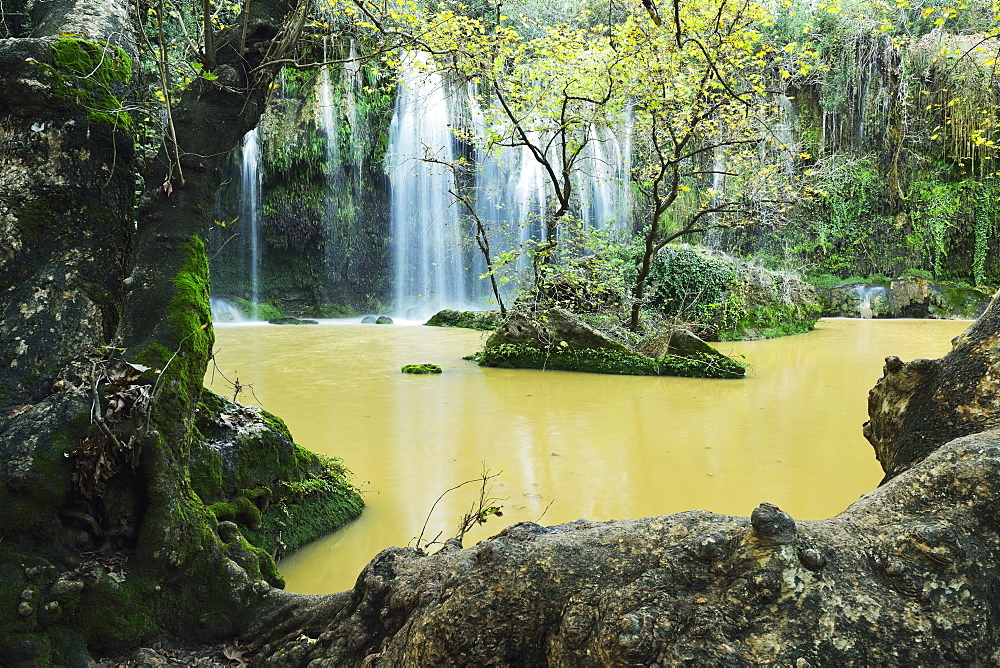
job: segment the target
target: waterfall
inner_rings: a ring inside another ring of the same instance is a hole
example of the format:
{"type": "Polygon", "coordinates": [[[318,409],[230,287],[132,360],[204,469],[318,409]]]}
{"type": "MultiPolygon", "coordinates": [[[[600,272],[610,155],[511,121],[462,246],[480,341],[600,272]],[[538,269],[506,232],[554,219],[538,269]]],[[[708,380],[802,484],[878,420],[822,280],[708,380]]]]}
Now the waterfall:
{"type": "Polygon", "coordinates": [[[232,303],[227,300],[222,298],[212,297],[210,300],[210,310],[213,323],[234,323],[243,322],[244,318],[238,309],[232,303]]]}
{"type": "Polygon", "coordinates": [[[250,237],[250,255],[249,262],[252,311],[251,318],[257,320],[257,309],[260,298],[259,271],[260,245],[260,233],[258,227],[258,217],[260,194],[260,153],[257,127],[244,135],[241,168],[241,219],[249,225],[250,237]]]}
{"type": "Polygon", "coordinates": [[[579,164],[576,186],[580,194],[580,219],[589,227],[597,229],[611,228],[624,229],[628,225],[630,214],[628,185],[631,168],[631,141],[629,125],[623,124],[621,128],[624,140],[620,141],[614,130],[593,126],[587,130],[589,136],[583,157],[579,164]]]}
{"type": "MultiPolygon", "coordinates": [[[[317,97],[317,119],[325,141],[325,163],[324,167],[325,181],[324,210],[324,254],[325,274],[329,283],[335,283],[349,268],[345,265],[342,239],[343,231],[338,222],[342,202],[344,198],[344,167],[341,160],[339,134],[339,109],[334,99],[329,70],[329,66],[324,65],[319,71],[317,97]]],[[[324,41],[324,61],[326,56],[324,41]]]]}
{"type": "Polygon", "coordinates": [[[458,205],[448,191],[455,187],[453,172],[444,164],[437,164],[426,159],[453,164],[456,158],[448,102],[443,81],[437,73],[422,71],[428,56],[412,53],[405,55],[390,130],[386,166],[391,182],[391,218],[395,308],[397,313],[406,317],[418,317],[445,308],[463,308],[469,300],[469,284],[476,279],[465,267],[458,205]]]}
{"type": "MultiPolygon", "coordinates": [[[[531,240],[540,241],[545,239],[545,211],[552,195],[544,170],[527,146],[507,146],[490,152],[485,146],[487,115],[479,107],[475,91],[470,89],[469,102],[472,113],[472,130],[477,137],[475,143],[477,210],[480,219],[490,221],[494,234],[491,244],[494,254],[520,248],[522,252],[516,267],[519,272],[525,272],[530,264],[523,253],[531,240]]],[[[575,165],[573,182],[576,204],[573,213],[588,227],[594,229],[628,229],[631,220],[630,189],[629,182],[631,170],[631,126],[629,113],[625,115],[619,126],[613,129],[594,126],[588,129],[588,141],[582,156],[575,165]]],[[[543,145],[546,137],[538,131],[527,131],[528,142],[535,146],[543,145]]],[[[493,118],[502,117],[501,113],[493,112],[493,118]]]]}
{"type": "MultiPolygon", "coordinates": [[[[357,103],[357,97],[363,86],[361,71],[361,64],[358,58],[355,39],[351,37],[348,59],[343,66],[344,85],[346,96],[345,102],[348,122],[350,126],[352,137],[359,136],[362,131],[359,123],[357,103]]],[[[364,157],[359,153],[362,145],[358,140],[351,143],[355,149],[354,162],[359,165],[364,157]]]]}

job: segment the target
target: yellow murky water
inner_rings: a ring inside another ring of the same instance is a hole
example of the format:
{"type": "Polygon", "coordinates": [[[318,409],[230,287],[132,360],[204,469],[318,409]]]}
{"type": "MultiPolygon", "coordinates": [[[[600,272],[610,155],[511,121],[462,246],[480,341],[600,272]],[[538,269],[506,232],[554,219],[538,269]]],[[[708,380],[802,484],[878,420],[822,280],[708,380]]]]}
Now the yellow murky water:
{"type": "MultiPolygon", "coordinates": [[[[319,453],[343,457],[363,490],[367,506],[360,520],[286,558],[280,565],[290,591],[318,593],[350,589],[363,566],[383,547],[406,544],[419,535],[434,502],[445,489],[478,476],[483,468],[502,473],[492,484],[492,495],[502,499],[503,517],[493,519],[466,539],[467,546],[522,519],[552,524],[583,518],[595,520],[661,515],[695,508],[747,516],[761,501],[773,502],[800,520],[833,516],[876,485],[882,473],[862,433],[868,391],[880,376],[884,357],[937,357],[950,350],[950,340],[969,324],[951,321],[830,319],[821,321],[813,333],[767,341],[717,344],[725,353],[745,355],[752,368],[745,380],[706,380],[609,376],[567,372],[484,369],[460,358],[478,349],[484,334],[467,330],[398,325],[324,324],[317,326],[217,326],[217,365],[229,378],[252,384],[254,395],[240,400],[261,405],[285,420],[298,443],[319,453]],[[423,362],[439,363],[445,373],[433,376],[402,375],[400,365],[423,362]]],[[[475,484],[448,494],[436,507],[423,536],[449,536],[478,493],[475,484]]],[[[217,392],[231,394],[221,376],[210,371],[207,381],[217,392]]]]}

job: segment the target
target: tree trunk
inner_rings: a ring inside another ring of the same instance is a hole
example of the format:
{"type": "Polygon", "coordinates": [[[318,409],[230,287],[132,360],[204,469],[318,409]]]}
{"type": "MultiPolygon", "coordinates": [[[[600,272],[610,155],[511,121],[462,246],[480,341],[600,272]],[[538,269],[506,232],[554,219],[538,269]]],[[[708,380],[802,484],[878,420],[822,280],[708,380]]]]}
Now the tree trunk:
{"type": "MultiPolygon", "coordinates": [[[[249,3],[251,15],[219,40],[215,81],[195,80],[172,109],[179,151],[168,145],[143,173],[147,187],[138,208],[136,200],[136,122],[119,103],[134,82],[135,7],[107,0],[39,3],[30,37],[0,41],[0,228],[0,499],[0,665],[79,665],[93,652],[113,652],[169,634],[196,641],[231,636],[257,615],[269,586],[282,584],[269,554],[249,544],[233,522],[216,520],[231,513],[226,502],[242,487],[254,498],[271,494],[274,483],[326,475],[325,464],[292,444],[280,420],[227,403],[201,389],[214,339],[208,307],[208,263],[203,243],[224,159],[246,131],[256,125],[273,72],[252,72],[282,33],[291,5],[281,0],[249,3]],[[237,472],[227,473],[220,454],[205,443],[209,434],[225,446],[237,472]],[[170,156],[179,154],[186,179],[168,179],[170,156]],[[109,397],[127,403],[127,410],[113,409],[109,397]],[[222,413],[237,427],[222,425],[222,413]]],[[[251,529],[259,522],[260,511],[245,495],[239,508],[251,529]]],[[[345,493],[356,515],[357,496],[331,484],[330,494],[345,493]]]]}
{"type": "Polygon", "coordinates": [[[982,316],[962,334],[954,339],[952,351],[942,358],[935,360],[917,359],[905,364],[895,356],[887,357],[883,377],[871,391],[869,397],[869,420],[864,426],[864,435],[871,443],[886,475],[884,482],[898,475],[920,461],[944,443],[960,436],[1000,428],[1000,292],[982,316]]]}

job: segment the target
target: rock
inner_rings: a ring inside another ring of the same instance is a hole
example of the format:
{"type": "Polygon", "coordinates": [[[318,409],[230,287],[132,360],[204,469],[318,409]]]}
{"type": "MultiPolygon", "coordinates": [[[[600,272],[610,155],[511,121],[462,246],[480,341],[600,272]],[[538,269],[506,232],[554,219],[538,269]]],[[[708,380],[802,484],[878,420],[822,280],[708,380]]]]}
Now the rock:
{"type": "Polygon", "coordinates": [[[869,393],[869,420],[862,428],[886,474],[885,481],[897,475],[955,437],[1000,428],[1000,350],[997,344],[1000,328],[1000,291],[985,313],[963,333],[954,339],[952,350],[943,358],[936,360],[915,359],[906,364],[896,356],[887,357],[883,376],[869,393]]]}
{"type": "Polygon", "coordinates": [[[423,363],[421,364],[408,364],[401,367],[401,372],[408,374],[439,374],[443,372],[439,365],[428,363],[423,363]]]}
{"type": "Polygon", "coordinates": [[[781,545],[794,543],[796,535],[796,526],[794,520],[786,513],[782,511],[778,507],[768,503],[763,503],[751,513],[751,521],[754,536],[764,545],[781,545]]]}
{"type": "Polygon", "coordinates": [[[293,317],[281,317],[279,318],[273,318],[267,321],[271,324],[280,325],[299,325],[318,324],[319,321],[307,319],[301,319],[293,317]]]}
{"type": "Polygon", "coordinates": [[[905,276],[891,280],[887,285],[855,283],[820,290],[823,315],[839,317],[882,318],[914,318],[965,319],[976,318],[985,311],[994,289],[985,287],[972,288],[943,282],[939,283],[913,276],[905,276]]]}
{"type": "Polygon", "coordinates": [[[131,664],[139,668],[152,668],[158,666],[169,666],[172,662],[162,654],[150,648],[140,648],[134,652],[130,659],[131,664]]]}
{"type": "Polygon", "coordinates": [[[378,316],[375,320],[375,324],[394,324],[392,318],[388,316],[378,316]]]}
{"type": "Polygon", "coordinates": [[[376,317],[372,315],[367,315],[362,318],[361,323],[364,324],[375,324],[376,322],[376,317]]]}
{"type": "Polygon", "coordinates": [[[494,330],[500,325],[501,319],[498,311],[469,311],[441,310],[424,323],[429,326],[467,328],[485,331],[494,330]]]}
{"type": "Polygon", "coordinates": [[[49,597],[54,600],[65,601],[68,599],[76,597],[84,588],[83,581],[70,579],[66,577],[60,577],[52,586],[49,591],[49,597]]]}
{"type": "Polygon", "coordinates": [[[523,307],[509,313],[507,318],[489,339],[479,357],[480,366],[565,370],[634,375],[667,375],[722,378],[740,378],[746,373],[742,365],[715,350],[690,333],[678,334],[674,351],[684,347],[684,352],[671,352],[669,342],[656,358],[634,351],[583,321],[579,316],[559,307],[537,312],[523,307]]]}

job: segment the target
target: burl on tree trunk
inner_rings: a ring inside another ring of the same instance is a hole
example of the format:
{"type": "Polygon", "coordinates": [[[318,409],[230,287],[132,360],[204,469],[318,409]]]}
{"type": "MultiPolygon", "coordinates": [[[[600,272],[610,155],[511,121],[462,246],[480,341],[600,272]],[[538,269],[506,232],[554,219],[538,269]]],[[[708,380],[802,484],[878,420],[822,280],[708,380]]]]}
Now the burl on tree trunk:
{"type": "Polygon", "coordinates": [[[430,557],[403,547],[384,550],[366,567],[352,591],[314,599],[275,592],[270,595],[276,611],[249,634],[257,665],[462,665],[573,666],[779,663],[783,665],[847,664],[928,665],[949,662],[995,664],[1000,660],[998,574],[1000,475],[1000,437],[996,386],[1000,373],[1000,299],[995,298],[986,314],[955,342],[954,350],[942,360],[904,363],[889,357],[885,376],[871,393],[871,420],[865,428],[887,473],[887,481],[836,517],[820,521],[796,521],[778,508],[763,502],[748,519],[695,511],[662,517],[597,523],[582,521],[546,528],[530,523],[517,524],[469,549],[448,548],[430,557]]]}

